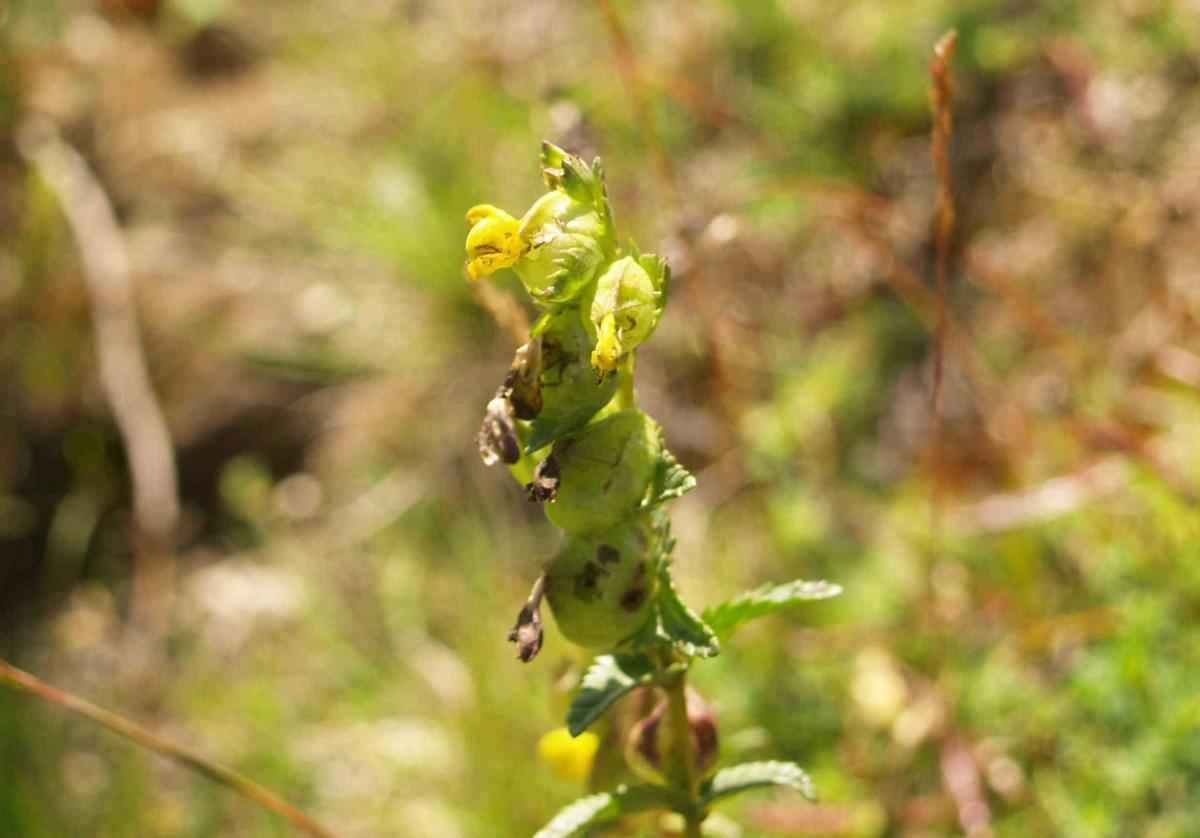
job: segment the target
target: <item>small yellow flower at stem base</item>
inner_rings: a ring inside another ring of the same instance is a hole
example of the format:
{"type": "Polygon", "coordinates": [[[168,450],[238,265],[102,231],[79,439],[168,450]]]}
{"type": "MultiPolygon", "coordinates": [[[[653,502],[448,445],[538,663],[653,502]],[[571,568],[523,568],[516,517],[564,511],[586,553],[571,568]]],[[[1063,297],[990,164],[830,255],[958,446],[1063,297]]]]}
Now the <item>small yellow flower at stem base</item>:
{"type": "Polygon", "coordinates": [[[557,776],[565,780],[580,780],[586,777],[591,770],[595,755],[599,745],[599,738],[593,733],[585,731],[577,737],[572,737],[567,728],[561,727],[547,733],[541,737],[537,747],[539,757],[551,766],[557,776]]]}
{"type": "Polygon", "coordinates": [[[597,340],[595,348],[591,354],[591,365],[600,371],[602,377],[608,373],[616,371],[621,351],[620,339],[616,326],[616,319],[614,313],[608,312],[602,319],[598,329],[597,340]]]}
{"type": "Polygon", "coordinates": [[[466,241],[466,248],[468,259],[468,274],[471,280],[475,281],[496,271],[514,265],[528,247],[519,235],[520,221],[502,210],[486,203],[471,208],[468,212],[466,218],[470,228],[466,241]]]}

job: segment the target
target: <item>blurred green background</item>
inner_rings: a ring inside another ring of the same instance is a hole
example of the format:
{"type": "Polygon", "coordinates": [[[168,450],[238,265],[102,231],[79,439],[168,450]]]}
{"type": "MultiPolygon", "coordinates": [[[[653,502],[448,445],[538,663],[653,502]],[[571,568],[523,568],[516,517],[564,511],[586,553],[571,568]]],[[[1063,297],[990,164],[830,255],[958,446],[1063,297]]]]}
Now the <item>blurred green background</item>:
{"type": "MultiPolygon", "coordinates": [[[[346,836],[528,836],[582,789],[537,759],[537,739],[558,725],[584,656],[550,631],[540,659],[522,667],[503,638],[556,535],[507,474],[480,464],[472,437],[516,344],[498,321],[520,296],[503,276],[490,295],[468,285],[462,268],[465,209],[484,200],[519,214],[541,191],[536,156],[543,137],[604,160],[620,234],[671,257],[677,275],[666,317],[639,364],[639,393],[700,488],[674,505],[679,585],[697,607],[769,580],[830,578],[846,595],[751,627],[693,679],[719,709],[724,760],[790,758],[811,769],[823,795],[816,807],[787,794],[749,796],[724,810],[747,835],[1200,835],[1200,5],[1182,0],[844,0],[632,0],[617,3],[456,0],[10,0],[0,4],[0,645],[5,658],[258,779],[346,836]],[[148,652],[128,620],[134,549],[125,453],[100,385],[81,261],[58,200],[19,152],[18,136],[35,121],[52,125],[90,163],[116,210],[130,256],[149,369],[173,436],[184,509],[165,648],[148,652]],[[959,221],[952,258],[941,468],[932,456],[933,195],[927,91],[932,44],[951,25],[959,30],[953,169],[959,221]],[[621,21],[636,63],[621,51],[612,23],[621,21]],[[623,73],[646,95],[646,121],[623,73]]],[[[0,691],[0,836],[284,835],[288,828],[242,799],[52,706],[0,691]]]]}

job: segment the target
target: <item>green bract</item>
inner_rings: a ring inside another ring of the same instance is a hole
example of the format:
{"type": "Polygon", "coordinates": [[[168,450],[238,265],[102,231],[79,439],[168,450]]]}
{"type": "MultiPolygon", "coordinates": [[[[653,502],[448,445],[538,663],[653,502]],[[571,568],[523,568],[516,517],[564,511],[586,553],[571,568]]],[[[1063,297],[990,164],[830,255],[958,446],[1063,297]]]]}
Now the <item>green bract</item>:
{"type": "Polygon", "coordinates": [[[656,585],[656,574],[651,566],[653,534],[648,526],[640,522],[631,522],[602,533],[570,537],[556,557],[547,564],[545,594],[560,630],[569,640],[584,646],[612,645],[631,635],[647,621],[656,585]]]}
{"type": "Polygon", "coordinates": [[[659,426],[648,416],[636,410],[624,410],[612,414],[587,426],[574,436],[555,446],[554,453],[560,479],[556,499],[546,506],[547,517],[558,526],[573,533],[595,532],[615,525],[630,517],[639,509],[655,474],[661,449],[659,426]]]}

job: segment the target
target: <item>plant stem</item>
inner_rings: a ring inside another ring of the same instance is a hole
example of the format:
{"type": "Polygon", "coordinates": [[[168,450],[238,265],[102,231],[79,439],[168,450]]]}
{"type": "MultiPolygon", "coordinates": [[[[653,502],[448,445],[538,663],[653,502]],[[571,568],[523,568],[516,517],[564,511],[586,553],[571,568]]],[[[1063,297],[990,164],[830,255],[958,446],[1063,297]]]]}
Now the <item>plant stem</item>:
{"type": "Polygon", "coordinates": [[[626,354],[620,362],[619,375],[619,388],[616,395],[618,407],[623,410],[638,410],[638,404],[633,382],[636,363],[636,350],[632,350],[626,354]]]}
{"type": "Polygon", "coordinates": [[[697,771],[690,726],[688,720],[686,703],[686,675],[681,673],[665,687],[668,700],[668,717],[673,739],[676,744],[676,781],[690,803],[687,811],[681,812],[685,819],[684,838],[701,838],[701,824],[706,813],[698,806],[700,778],[697,771]]]}
{"type": "Polygon", "coordinates": [[[298,829],[316,838],[332,838],[332,833],[315,822],[306,814],[248,778],[230,769],[210,761],[160,737],[132,722],[51,685],[0,659],[0,683],[35,696],[97,723],[147,748],[176,761],[286,819],[298,829]]]}

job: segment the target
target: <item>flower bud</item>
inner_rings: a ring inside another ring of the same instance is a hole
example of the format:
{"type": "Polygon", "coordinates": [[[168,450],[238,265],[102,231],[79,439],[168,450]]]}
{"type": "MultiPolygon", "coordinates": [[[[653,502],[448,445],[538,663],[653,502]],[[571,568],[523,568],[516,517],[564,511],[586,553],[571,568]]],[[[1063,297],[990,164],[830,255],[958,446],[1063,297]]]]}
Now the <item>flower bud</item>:
{"type": "Polygon", "coordinates": [[[600,215],[591,204],[576,201],[562,191],[554,190],[540,197],[522,219],[519,231],[520,238],[527,248],[512,267],[534,299],[544,304],[564,302],[577,296],[584,287],[594,279],[604,260],[603,244],[605,225],[600,215]]]}
{"type": "Polygon", "coordinates": [[[569,640],[583,646],[608,646],[623,640],[641,627],[647,621],[657,583],[651,567],[653,534],[646,524],[634,521],[601,534],[571,537],[546,567],[545,599],[549,603],[559,630],[569,640]]]}
{"type": "Polygon", "coordinates": [[[559,481],[555,500],[545,506],[547,517],[558,527],[573,533],[596,532],[613,526],[630,517],[643,501],[655,472],[661,449],[661,440],[658,423],[639,411],[627,410],[614,413],[585,427],[577,434],[555,447],[554,456],[557,461],[559,481]]]}
{"type": "Polygon", "coordinates": [[[616,370],[620,357],[648,338],[660,319],[664,301],[667,272],[666,263],[649,254],[645,256],[628,256],[614,262],[599,279],[588,315],[591,327],[596,335],[596,343],[590,359],[593,366],[603,374],[616,370]]]}
{"type": "MultiPolygon", "coordinates": [[[[668,715],[669,703],[665,697],[656,706],[651,714],[634,725],[627,738],[625,751],[626,761],[632,771],[646,781],[660,785],[668,785],[668,775],[678,764],[675,739],[668,715]]],[[[691,739],[691,752],[697,774],[705,777],[715,766],[718,754],[718,733],[715,715],[711,707],[694,689],[686,688],[686,712],[691,739]]]]}

